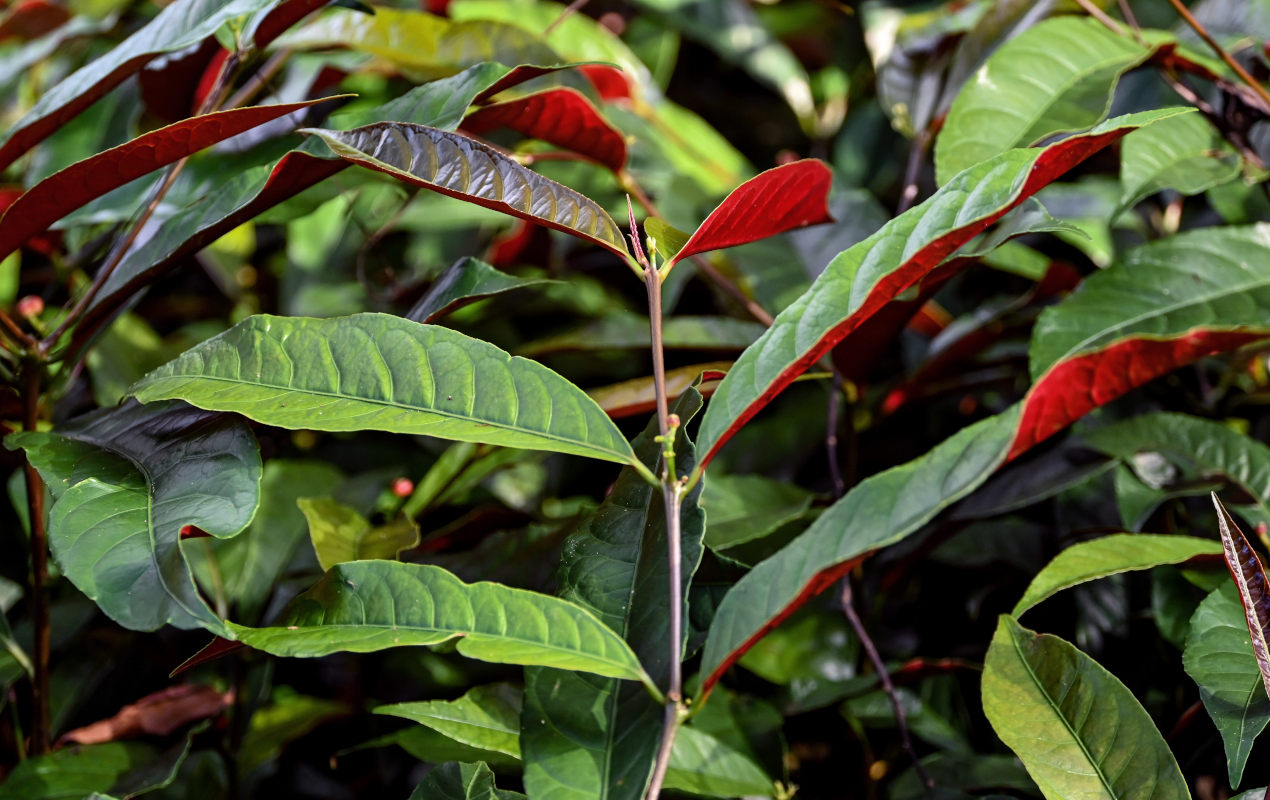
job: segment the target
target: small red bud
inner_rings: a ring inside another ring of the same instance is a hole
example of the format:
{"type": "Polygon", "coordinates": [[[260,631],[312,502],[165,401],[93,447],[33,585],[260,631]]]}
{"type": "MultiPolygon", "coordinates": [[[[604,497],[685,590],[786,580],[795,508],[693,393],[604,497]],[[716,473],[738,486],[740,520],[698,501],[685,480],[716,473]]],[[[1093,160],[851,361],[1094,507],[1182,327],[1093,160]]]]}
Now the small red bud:
{"type": "Polygon", "coordinates": [[[44,308],[44,303],[41,297],[34,295],[27,295],[20,299],[16,305],[16,311],[18,315],[24,318],[31,318],[37,316],[43,312],[44,308]]]}
{"type": "Polygon", "coordinates": [[[391,486],[392,493],[400,498],[406,498],[413,494],[415,487],[414,483],[409,478],[401,477],[394,480],[391,486]]]}

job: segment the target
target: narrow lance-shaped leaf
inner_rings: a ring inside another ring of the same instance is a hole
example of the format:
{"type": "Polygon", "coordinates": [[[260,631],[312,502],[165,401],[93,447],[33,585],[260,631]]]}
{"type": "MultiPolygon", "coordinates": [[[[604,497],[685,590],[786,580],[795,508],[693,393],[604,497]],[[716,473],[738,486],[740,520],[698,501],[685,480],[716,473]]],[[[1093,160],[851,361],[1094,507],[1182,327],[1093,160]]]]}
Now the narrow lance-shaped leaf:
{"type": "Polygon", "coordinates": [[[1072,295],[1042,313],[1034,329],[1030,356],[1033,381],[1011,457],[1018,455],[1090,411],[1137,386],[1202,357],[1232,349],[1270,335],[1265,309],[1270,309],[1270,225],[1195,230],[1135,248],[1111,266],[1088,277],[1072,295]]]}
{"type": "Polygon", "coordinates": [[[369,125],[346,132],[310,128],[301,131],[321,138],[341,159],[394,176],[408,183],[567,232],[600,245],[627,261],[629,257],[620,228],[601,206],[577,192],[540,175],[473,139],[424,125],[387,122],[369,125]]]}
{"type": "Polygon", "coordinates": [[[590,612],[568,600],[487,582],[467,584],[438,566],[381,561],[359,561],[336,565],[314,586],[294,599],[273,627],[253,628],[228,623],[234,638],[248,646],[284,657],[318,657],[337,652],[371,652],[399,646],[433,645],[456,639],[457,651],[472,658],[499,663],[549,666],[638,681],[656,691],[629,645],[590,612]]]}
{"type": "Polygon", "coordinates": [[[1075,136],[1043,149],[1013,150],[965,171],[923,203],[897,217],[872,236],[838,255],[803,295],[780,313],[769,330],[742,355],[711,401],[698,435],[703,467],[730,436],[812,364],[886,304],[925,277],[956,250],[1050,182],[1108,144],[1143,125],[1179,111],[1167,110],[1126,116],[1111,120],[1086,134],[1075,136]]]}
{"type": "Polygon", "coordinates": [[[617,174],[625,168],[627,157],[626,141],[622,134],[610,125],[582,94],[572,88],[556,88],[476,109],[463,121],[462,130],[480,136],[501,127],[568,149],[595,161],[617,174]]]}
{"type": "Polygon", "coordinates": [[[0,169],[6,167],[29,149],[108,92],[157,55],[191,46],[214,34],[218,28],[233,19],[275,5],[276,0],[178,0],[162,10],[151,22],[102,56],[71,74],[41,96],[40,100],[12,127],[0,146],[0,169]]]}
{"type": "Polygon", "coordinates": [[[1259,557],[1235,522],[1214,493],[1212,499],[1218,515],[1218,525],[1227,565],[1238,590],[1251,640],[1251,646],[1261,673],[1263,684],[1268,697],[1270,693],[1270,597],[1265,569],[1259,557]]]}
{"type": "Polygon", "coordinates": [[[523,701],[522,692],[518,687],[504,683],[473,688],[460,698],[453,701],[440,700],[400,703],[374,708],[375,713],[408,719],[431,728],[456,741],[472,747],[502,753],[516,758],[520,757],[519,734],[519,721],[523,701]]]}
{"type": "Polygon", "coordinates": [[[203,627],[222,636],[226,628],[200,597],[180,548],[180,531],[191,524],[216,537],[230,537],[240,532],[250,522],[257,504],[261,465],[256,442],[244,422],[170,403],[144,407],[134,404],[94,413],[52,433],[29,432],[12,435],[6,443],[24,448],[57,499],[49,514],[49,540],[52,553],[67,577],[117,623],[136,630],[154,630],[167,623],[183,628],[203,627]]]}
{"type": "Polygon", "coordinates": [[[1189,800],[1190,793],[1174,757],[1145,710],[1122,682],[1072,645],[1055,636],[1037,634],[1020,626],[1012,617],[1002,615],[985,661],[982,686],[983,708],[998,737],[1017,754],[1048,800],[1084,797],[1115,799],[1189,800]]]}
{"type": "Polygon", "coordinates": [[[201,408],[239,413],[263,423],[288,428],[332,431],[377,430],[568,453],[628,464],[635,457],[627,440],[594,401],[563,377],[535,362],[512,356],[487,343],[441,327],[424,325],[387,314],[368,313],[329,319],[257,315],[204,342],[138,381],[132,392],[143,402],[179,398],[201,408]]]}
{"type": "Polygon", "coordinates": [[[126,143],[78,162],[41,181],[16,200],[0,219],[0,259],[9,254],[31,237],[45,230],[58,219],[94,199],[143,175],[252,128],[330,98],[303,102],[228,110],[188,119],[142,135],[126,143]]]}

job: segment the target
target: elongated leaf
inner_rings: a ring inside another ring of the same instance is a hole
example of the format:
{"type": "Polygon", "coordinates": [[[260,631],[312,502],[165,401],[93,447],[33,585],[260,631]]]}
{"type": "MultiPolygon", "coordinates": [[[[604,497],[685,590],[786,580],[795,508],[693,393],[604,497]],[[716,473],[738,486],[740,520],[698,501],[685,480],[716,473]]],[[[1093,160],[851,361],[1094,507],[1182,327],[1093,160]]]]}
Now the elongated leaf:
{"type": "Polygon", "coordinates": [[[383,525],[375,526],[354,509],[330,498],[318,497],[298,499],[298,505],[308,522],[311,540],[320,565],[325,571],[336,564],[365,559],[395,559],[401,551],[418,546],[420,538],[418,527],[411,520],[400,517],[383,525]]]}
{"type": "Polygon", "coordinates": [[[1108,111],[1113,91],[1121,75],[1150,57],[1153,48],[1140,45],[1130,37],[1113,34],[1091,17],[1059,17],[1039,23],[1001,46],[964,86],[950,108],[935,147],[936,177],[942,185],[967,168],[1015,147],[1031,145],[1051,135],[1087,129],[1098,123],[1108,111]]]}
{"type": "Polygon", "coordinates": [[[629,258],[620,229],[603,208],[578,192],[541,176],[500,153],[467,137],[422,125],[403,123],[376,123],[346,132],[317,129],[301,131],[321,138],[338,157],[440,193],[561,230],[597,244],[625,259],[629,258]]]}
{"type": "Polygon", "coordinates": [[[1184,800],[1191,797],[1174,757],[1145,710],[1118,679],[1072,645],[1054,636],[1037,634],[1020,626],[1012,617],[1002,616],[986,657],[982,685],[983,709],[1001,740],[1017,754],[1047,799],[1060,800],[1078,796],[1121,799],[1184,800]]]}
{"type": "Polygon", "coordinates": [[[524,800],[524,795],[516,792],[496,789],[494,775],[485,763],[468,764],[451,762],[443,765],[432,771],[410,796],[410,800],[524,800]]]}
{"type": "Polygon", "coordinates": [[[458,652],[473,658],[500,663],[551,666],[653,684],[632,651],[622,639],[583,607],[559,598],[488,582],[467,584],[437,566],[383,561],[361,561],[335,565],[316,585],[293,600],[274,627],[252,628],[229,623],[230,633],[244,644],[276,655],[294,657],[316,657],[338,652],[371,652],[392,647],[437,644],[455,639],[458,652]]]}
{"type": "Polygon", "coordinates": [[[1010,613],[1016,618],[1044,600],[1062,590],[1095,579],[1128,571],[1146,569],[1166,564],[1178,564],[1200,555],[1218,555],[1221,551],[1219,542],[1187,536],[1136,534],[1114,534],[1076,544],[1062,551],[1032,580],[1023,596],[1010,613]]]}
{"type": "Polygon", "coordinates": [[[1260,670],[1266,694],[1270,697],[1270,593],[1264,566],[1246,538],[1214,493],[1212,499],[1218,515],[1218,524],[1226,561],[1244,609],[1246,625],[1251,639],[1250,644],[1260,670]]]}
{"type": "Polygon", "coordinates": [[[747,181],[730,193],[668,261],[665,269],[669,270],[675,262],[692,255],[740,245],[799,228],[832,221],[827,205],[832,173],[824,163],[814,159],[805,159],[768,170],[747,181]]]}
{"type": "Polygon", "coordinates": [[[1021,453],[1091,410],[1158,376],[1204,356],[1228,350],[1269,335],[1264,309],[1270,308],[1270,225],[1195,230],[1136,248],[1108,268],[1088,277],[1079,289],[1061,303],[1043,311],[1034,329],[1030,358],[1033,385],[1026,398],[1024,415],[1012,454],[1021,453]]]}
{"type": "Polygon", "coordinates": [[[45,179],[18,198],[0,218],[0,258],[4,257],[66,214],[117,187],[220,141],[323,100],[228,110],[185,120],[145,134],[126,143],[78,162],[45,179]]]}
{"type": "Polygon", "coordinates": [[[600,408],[578,388],[540,364],[511,356],[491,345],[444,328],[428,326],[384,314],[361,314],[324,320],[257,315],[208,340],[142,379],[132,390],[142,402],[178,398],[202,408],[237,412],[266,424],[299,429],[338,431],[372,429],[583,455],[625,463],[634,457],[629,444],[600,408]]]}
{"type": "Polygon", "coordinates": [[[423,323],[430,323],[464,306],[482,299],[520,288],[554,282],[546,279],[522,278],[505,274],[485,262],[472,258],[463,258],[447,268],[405,317],[423,323]]]}
{"type": "Polygon", "coordinates": [[[134,404],[90,414],[52,433],[13,434],[6,443],[24,448],[57,499],[49,515],[49,547],[65,575],[117,623],[135,630],[154,630],[167,623],[182,628],[202,627],[223,636],[225,626],[200,598],[180,548],[181,528],[190,524],[220,538],[238,534],[252,518],[257,504],[261,465],[255,441],[245,423],[173,403],[144,407],[134,404]]]}
{"type": "Polygon", "coordinates": [[[806,531],[772,556],[757,565],[731,588],[715,613],[706,643],[702,662],[703,693],[708,692],[727,668],[769,631],[795,611],[804,602],[830,586],[868,553],[899,541],[920,528],[944,508],[977,488],[1003,462],[1019,416],[1016,408],[969,426],[921,457],[864,480],[823,513],[806,531]]]}
{"type": "Polygon", "coordinates": [[[799,299],[782,311],[771,328],[741,356],[712,399],[698,435],[703,467],[731,435],[807,368],[890,301],[929,274],[948,256],[1048,183],[1107,144],[1141,126],[1177,111],[1162,111],[1116,118],[1083,135],[1075,136],[1044,149],[1010,151],[963,172],[926,201],[886,225],[874,235],[838,255],[799,299]]]}
{"type": "MultiPolygon", "coordinates": [[[[589,390],[588,394],[601,406],[610,417],[615,419],[654,412],[656,406],[655,380],[652,375],[589,390]]],[[[665,381],[667,396],[672,400],[678,397],[691,386],[696,385],[697,390],[704,396],[710,396],[717,387],[719,380],[731,365],[729,361],[717,361],[673,369],[666,372],[665,381]]]]}
{"type": "Polygon", "coordinates": [[[230,20],[274,5],[278,0],[178,0],[162,10],[151,22],[104,55],[74,72],[44,94],[36,104],[11,128],[0,146],[0,169],[6,167],[29,149],[112,89],[156,55],[181,49],[197,44],[230,20]]]}
{"type": "Polygon", "coordinates": [[[1236,586],[1226,585],[1212,592],[1202,601],[1192,617],[1183,652],[1183,667],[1199,687],[1201,700],[1222,737],[1228,764],[1228,775],[1231,786],[1238,786],[1255,740],[1270,721],[1270,704],[1248,633],[1236,586]]]}
{"type": "MultiPolygon", "coordinates": [[[[635,685],[557,670],[532,668],[525,672],[525,704],[521,719],[521,745],[525,758],[525,786],[530,796],[585,800],[641,798],[648,782],[663,726],[663,708],[635,685]]],[[[628,642],[655,682],[664,686],[669,678],[669,581],[663,493],[643,480],[633,468],[624,469],[606,500],[563,545],[558,581],[560,595],[588,608],[628,642]]],[[[702,553],[704,514],[697,505],[699,487],[685,498],[681,518],[682,588],[685,595],[702,553]]],[[[677,467],[684,474],[691,471],[695,454],[683,430],[702,405],[700,394],[689,388],[672,408],[682,421],[675,445],[677,467]]],[[[656,470],[662,447],[656,440],[658,423],[654,419],[635,441],[635,451],[649,469],[656,470]]]]}
{"type": "Polygon", "coordinates": [[[1172,189],[1184,195],[1193,195],[1238,178],[1241,167],[1240,157],[1218,131],[1197,112],[1177,116],[1128,135],[1122,144],[1121,157],[1122,208],[1130,207],[1146,197],[1164,189],[1172,189]]]}
{"type": "MultiPolygon", "coordinates": [[[[554,352],[617,349],[648,349],[652,340],[647,318],[637,314],[620,312],[605,316],[563,333],[536,340],[523,345],[518,352],[526,356],[538,356],[554,352]]],[[[718,316],[674,316],[664,319],[662,334],[664,348],[675,349],[734,351],[742,350],[755,341],[765,329],[763,325],[750,321],[718,316]]]]}
{"type": "Polygon", "coordinates": [[[401,703],[377,707],[375,713],[405,718],[426,726],[462,744],[519,758],[520,713],[523,702],[521,689],[509,684],[496,684],[474,688],[455,701],[430,701],[401,703]]]}
{"type": "Polygon", "coordinates": [[[474,135],[480,136],[498,128],[510,128],[530,138],[539,139],[586,156],[618,174],[625,168],[627,157],[626,141],[622,134],[610,125],[582,94],[571,88],[557,88],[478,108],[463,121],[462,129],[474,135]]]}

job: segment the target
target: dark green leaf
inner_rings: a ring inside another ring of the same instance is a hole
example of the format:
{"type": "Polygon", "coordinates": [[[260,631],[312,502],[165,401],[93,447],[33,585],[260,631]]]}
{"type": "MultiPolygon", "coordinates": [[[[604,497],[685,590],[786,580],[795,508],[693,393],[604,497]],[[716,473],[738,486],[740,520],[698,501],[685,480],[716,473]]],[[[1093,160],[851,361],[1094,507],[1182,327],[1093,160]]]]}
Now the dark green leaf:
{"type": "Polygon", "coordinates": [[[505,274],[485,262],[472,258],[463,258],[453,264],[440,275],[427,292],[406,315],[407,319],[423,323],[430,323],[462,307],[481,299],[525,287],[554,282],[549,280],[536,278],[522,278],[505,274]]]}
{"type": "Polygon", "coordinates": [[[709,516],[705,542],[713,549],[723,549],[765,536],[783,525],[800,517],[810,506],[813,495],[799,487],[759,476],[712,475],[703,492],[702,504],[709,516]]]}
{"type": "Polygon", "coordinates": [[[0,787],[0,800],[77,800],[95,792],[107,792],[129,773],[145,764],[154,754],[153,748],[138,743],[109,742],[99,745],[66,747],[42,756],[28,759],[18,764],[0,787]]]}
{"type": "Polygon", "coordinates": [[[484,763],[469,764],[452,762],[443,765],[432,771],[410,796],[410,800],[524,800],[525,796],[516,792],[500,790],[495,787],[493,771],[484,763]]]}
{"type": "Polygon", "coordinates": [[[1217,511],[1219,531],[1224,549],[1224,556],[1245,612],[1246,628],[1250,635],[1250,645],[1260,670],[1266,695],[1270,697],[1270,589],[1263,563],[1242,532],[1213,492],[1211,498],[1217,511]]]}

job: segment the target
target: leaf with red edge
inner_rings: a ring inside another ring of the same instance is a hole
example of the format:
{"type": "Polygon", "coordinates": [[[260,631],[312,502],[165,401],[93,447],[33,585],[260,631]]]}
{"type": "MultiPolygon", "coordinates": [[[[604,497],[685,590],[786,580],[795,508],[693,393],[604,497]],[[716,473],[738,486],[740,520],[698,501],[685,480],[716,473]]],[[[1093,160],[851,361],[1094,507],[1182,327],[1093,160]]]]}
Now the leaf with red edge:
{"type": "Polygon", "coordinates": [[[1111,266],[1090,276],[1073,295],[1042,313],[1034,329],[1031,353],[1032,387],[1025,400],[1025,413],[1010,457],[1018,455],[1095,408],[1152,379],[1206,356],[1229,350],[1270,335],[1270,223],[1251,226],[1205,229],[1184,233],[1133,249],[1111,266]]]}
{"type": "Polygon", "coordinates": [[[626,142],[621,133],[612,127],[583,95],[571,88],[556,88],[476,109],[465,120],[461,129],[478,137],[498,128],[509,128],[530,138],[538,139],[573,151],[595,161],[616,173],[624,169],[627,158],[626,142]]]}
{"type": "Polygon", "coordinates": [[[1263,564],[1238,526],[1214,493],[1212,498],[1218,517],[1219,529],[1227,565],[1239,592],[1253,649],[1267,695],[1270,696],[1270,587],[1263,564]]]}
{"type": "Polygon", "coordinates": [[[177,51],[199,43],[229,21],[270,7],[276,0],[178,0],[165,8],[149,23],[113,49],[73,73],[45,93],[35,105],[11,128],[0,146],[0,169],[6,167],[32,147],[144,66],[152,58],[162,53],[177,51]]]}
{"type": "Polygon", "coordinates": [[[701,465],[707,464],[731,436],[790,383],[882,307],[928,275],[959,248],[1052,181],[1110,143],[1155,120],[1181,112],[1180,108],[1122,116],[1045,148],[1011,150],[959,174],[926,201],[894,219],[873,235],[838,255],[801,297],[780,313],[769,330],[742,355],[711,401],[700,428],[701,465]]]}
{"type": "Polygon", "coordinates": [[[32,40],[48,34],[65,23],[70,19],[70,13],[62,5],[44,0],[18,0],[0,16],[0,42],[13,38],[24,40],[32,40]]]}
{"type": "Polygon", "coordinates": [[[423,125],[383,121],[345,132],[310,128],[302,131],[321,138],[338,156],[353,163],[391,175],[403,181],[523,219],[528,219],[567,232],[606,248],[623,259],[629,259],[622,231],[602,207],[579,193],[526,168],[505,155],[468,137],[423,125]]]}
{"type": "Polygon", "coordinates": [[[747,181],[730,193],[696,230],[665,267],[667,271],[678,261],[695,254],[741,245],[801,227],[833,221],[828,212],[827,202],[833,174],[824,163],[814,159],[805,159],[768,170],[747,181]]]}
{"type": "Polygon", "coordinates": [[[0,258],[7,256],[30,238],[42,232],[61,217],[116,188],[157,169],[252,128],[330,98],[302,102],[228,110],[188,119],[145,134],[123,144],[73,164],[38,183],[19,198],[0,219],[0,258]]]}

